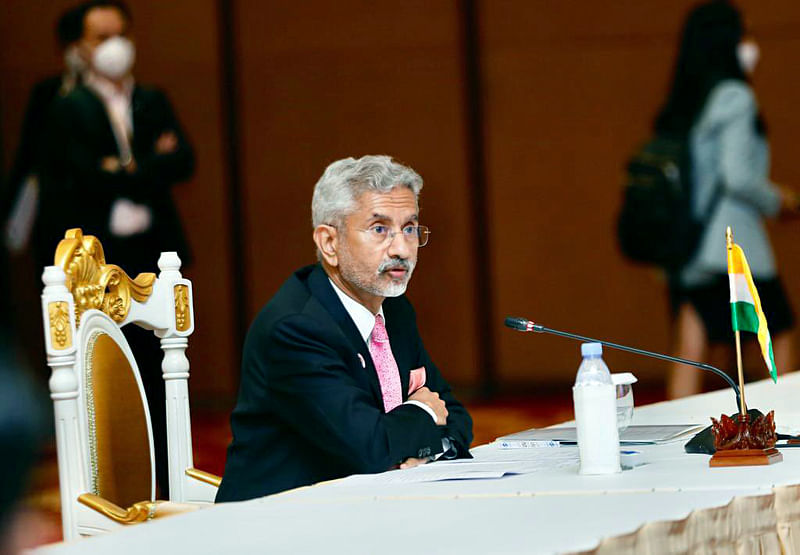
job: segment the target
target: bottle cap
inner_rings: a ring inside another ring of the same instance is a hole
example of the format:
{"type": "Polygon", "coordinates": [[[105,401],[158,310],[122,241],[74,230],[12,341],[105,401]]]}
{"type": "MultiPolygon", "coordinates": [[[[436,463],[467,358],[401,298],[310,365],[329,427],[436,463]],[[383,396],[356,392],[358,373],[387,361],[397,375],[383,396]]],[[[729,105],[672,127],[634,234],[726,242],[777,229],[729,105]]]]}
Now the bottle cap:
{"type": "Polygon", "coordinates": [[[583,343],[581,346],[581,353],[583,357],[590,356],[597,356],[602,355],[602,344],[594,342],[592,343],[583,343]]]}

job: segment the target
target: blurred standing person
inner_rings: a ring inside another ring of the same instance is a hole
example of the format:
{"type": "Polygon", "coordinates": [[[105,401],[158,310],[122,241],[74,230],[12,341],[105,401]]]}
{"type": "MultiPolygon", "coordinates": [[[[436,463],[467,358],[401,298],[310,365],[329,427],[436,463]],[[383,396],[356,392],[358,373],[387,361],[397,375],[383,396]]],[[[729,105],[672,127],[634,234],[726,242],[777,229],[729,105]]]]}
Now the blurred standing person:
{"type": "Polygon", "coordinates": [[[47,77],[36,83],[31,90],[23,120],[19,143],[8,178],[0,189],[0,224],[3,252],[0,267],[9,268],[14,265],[15,271],[13,276],[5,272],[5,278],[0,278],[1,286],[15,292],[7,297],[7,307],[0,307],[0,311],[6,310],[4,319],[18,331],[17,351],[28,362],[23,366],[33,371],[38,381],[46,382],[44,343],[42,339],[41,318],[25,309],[28,303],[37,301],[42,268],[53,261],[54,245],[45,245],[37,240],[41,223],[40,206],[41,195],[39,157],[50,111],[56,99],[67,94],[82,80],[86,66],[78,52],[78,45],[82,24],[82,6],[78,6],[62,13],[55,27],[57,41],[64,67],[60,73],[47,77]]]}
{"type": "MultiPolygon", "coordinates": [[[[54,100],[69,93],[82,80],[86,65],[78,50],[78,43],[82,28],[83,6],[79,6],[63,13],[57,22],[56,29],[58,44],[63,56],[64,67],[62,73],[48,77],[35,84],[31,91],[23,121],[19,145],[7,183],[8,187],[0,201],[0,212],[5,223],[5,243],[9,250],[15,253],[24,250],[28,244],[37,217],[39,192],[39,180],[37,167],[37,159],[48,113],[54,100]]],[[[36,245],[34,254],[37,270],[52,261],[52,245],[45,250],[36,245]]]]}
{"type": "MultiPolygon", "coordinates": [[[[731,359],[732,338],[727,271],[725,228],[731,225],[736,242],[746,251],[772,334],[776,364],[779,369],[792,368],[794,356],[791,331],[794,325],[794,316],[777,272],[775,261],[763,218],[798,212],[798,196],[788,189],[777,186],[769,180],[769,150],[766,130],[749,79],[758,59],[758,48],[753,38],[745,33],[740,12],[726,0],[713,0],[692,9],[686,22],[669,96],[655,122],[656,132],[684,136],[688,140],[692,171],[692,209],[695,216],[707,223],[694,257],[678,274],[671,277],[670,300],[677,324],[675,348],[677,356],[695,360],[706,359],[710,345],[722,345],[726,358],[731,359]]],[[[668,397],[673,398],[699,393],[702,375],[692,368],[677,365],[672,368],[668,384],[668,397]]]]}
{"type": "Polygon", "coordinates": [[[189,250],[171,194],[172,185],[190,178],[194,168],[194,156],[164,92],[135,83],[133,72],[135,46],[129,35],[131,20],[127,5],[114,1],[94,1],[85,4],[79,51],[87,66],[85,81],[55,103],[43,156],[42,210],[47,222],[44,238],[52,250],[69,227],[78,227],[100,239],[108,256],[131,274],[153,270],[160,251],[177,251],[184,264],[188,264],[189,250]]]}
{"type": "MultiPolygon", "coordinates": [[[[96,235],[102,243],[107,260],[122,267],[129,275],[157,271],[156,264],[161,251],[177,251],[186,268],[189,262],[189,250],[171,194],[172,185],[190,178],[194,167],[194,157],[166,95],[159,90],[139,85],[132,74],[136,49],[130,37],[131,15],[123,2],[98,0],[85,4],[79,50],[88,67],[84,82],[54,104],[43,156],[42,202],[43,240],[53,250],[68,228],[81,227],[85,235],[96,235]]],[[[162,353],[152,332],[127,325],[123,330],[138,361],[149,404],[154,433],[157,477],[162,497],[168,497],[166,443],[165,392],[161,369],[162,353]]]]}

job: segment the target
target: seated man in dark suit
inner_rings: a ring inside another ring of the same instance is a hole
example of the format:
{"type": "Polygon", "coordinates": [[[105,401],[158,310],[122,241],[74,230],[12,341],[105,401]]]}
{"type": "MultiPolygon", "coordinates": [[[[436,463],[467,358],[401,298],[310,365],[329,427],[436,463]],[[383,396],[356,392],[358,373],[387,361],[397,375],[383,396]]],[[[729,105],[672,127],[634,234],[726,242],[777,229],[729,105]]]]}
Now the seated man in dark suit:
{"type": "Polygon", "coordinates": [[[407,468],[438,458],[468,457],[473,428],[471,419],[429,357],[419,335],[412,306],[403,294],[417,261],[417,250],[427,242],[428,228],[419,225],[417,199],[423,181],[417,173],[385,156],[342,159],[330,165],[316,185],[312,201],[313,233],[320,264],[302,268],[292,275],[254,320],[245,343],[239,399],[231,417],[233,440],[228,450],[225,473],[217,497],[217,502],[249,499],[357,473],[377,473],[397,467],[407,468]]]}

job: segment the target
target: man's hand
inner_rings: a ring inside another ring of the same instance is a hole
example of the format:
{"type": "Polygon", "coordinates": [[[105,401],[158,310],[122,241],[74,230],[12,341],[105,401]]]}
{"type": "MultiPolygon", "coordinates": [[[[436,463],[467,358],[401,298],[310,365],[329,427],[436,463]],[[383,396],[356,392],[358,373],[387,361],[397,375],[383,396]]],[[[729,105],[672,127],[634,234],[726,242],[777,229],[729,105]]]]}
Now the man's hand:
{"type": "Polygon", "coordinates": [[[102,170],[109,173],[115,173],[119,171],[121,167],[120,161],[118,157],[112,156],[107,156],[102,159],[100,165],[102,170]]]}
{"type": "Polygon", "coordinates": [[[784,186],[779,186],[779,188],[781,199],[781,216],[794,219],[798,218],[800,215],[800,194],[788,187],[784,186]]]}
{"type": "Polygon", "coordinates": [[[131,156],[122,166],[127,173],[132,174],[136,172],[138,168],[135,159],[131,156]]]}
{"type": "Polygon", "coordinates": [[[445,403],[439,397],[438,393],[432,391],[426,387],[421,387],[409,397],[409,400],[419,401],[430,407],[436,415],[436,424],[440,426],[446,425],[448,413],[445,403]]]}
{"type": "Polygon", "coordinates": [[[430,460],[430,458],[416,458],[410,457],[400,464],[399,469],[406,469],[411,468],[428,463],[430,460]]]}
{"type": "Polygon", "coordinates": [[[122,161],[120,158],[113,156],[107,156],[103,158],[102,157],[100,165],[102,170],[109,173],[116,173],[123,169],[128,173],[135,173],[137,166],[135,160],[131,155],[126,161],[122,161]]]}
{"type": "Polygon", "coordinates": [[[173,153],[177,150],[178,144],[178,140],[176,134],[171,131],[166,131],[159,136],[154,146],[155,153],[161,155],[173,153]]]}

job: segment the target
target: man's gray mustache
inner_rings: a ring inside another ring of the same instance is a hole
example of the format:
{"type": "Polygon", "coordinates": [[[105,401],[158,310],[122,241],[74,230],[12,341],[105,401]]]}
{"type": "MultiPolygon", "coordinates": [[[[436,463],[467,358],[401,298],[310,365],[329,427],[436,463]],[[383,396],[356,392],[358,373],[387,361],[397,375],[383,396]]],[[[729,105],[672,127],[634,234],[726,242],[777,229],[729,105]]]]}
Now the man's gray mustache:
{"type": "Polygon", "coordinates": [[[398,269],[402,269],[406,271],[410,271],[411,267],[410,262],[406,259],[396,259],[392,260],[388,260],[381,263],[378,269],[378,273],[382,273],[388,271],[398,269]]]}

